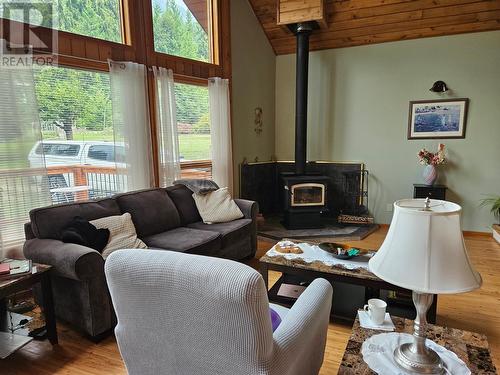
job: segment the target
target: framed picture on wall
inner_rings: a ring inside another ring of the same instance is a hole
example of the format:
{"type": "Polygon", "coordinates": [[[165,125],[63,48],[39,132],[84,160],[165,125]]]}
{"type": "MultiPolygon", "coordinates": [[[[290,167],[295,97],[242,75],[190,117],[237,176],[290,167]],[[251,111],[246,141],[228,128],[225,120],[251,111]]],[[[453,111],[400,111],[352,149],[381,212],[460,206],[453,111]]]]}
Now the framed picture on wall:
{"type": "Polygon", "coordinates": [[[409,107],[408,139],[442,139],[465,138],[465,133],[469,98],[461,98],[459,99],[436,100],[418,101],[411,101],[409,107]]]}

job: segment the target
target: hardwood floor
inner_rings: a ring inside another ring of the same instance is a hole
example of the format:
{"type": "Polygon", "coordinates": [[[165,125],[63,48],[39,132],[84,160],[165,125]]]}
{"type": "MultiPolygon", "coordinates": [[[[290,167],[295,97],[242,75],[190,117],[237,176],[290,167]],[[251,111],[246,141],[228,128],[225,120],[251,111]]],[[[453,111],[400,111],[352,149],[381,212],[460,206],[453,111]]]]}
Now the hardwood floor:
{"type": "MultiPolygon", "coordinates": [[[[484,282],[483,287],[477,291],[460,295],[440,296],[438,311],[438,324],[485,333],[488,337],[496,366],[500,369],[500,246],[488,235],[467,234],[465,238],[471,259],[477,269],[482,275],[484,282]]],[[[111,337],[98,344],[94,344],[63,324],[58,324],[60,346],[53,347],[47,342],[33,342],[7,359],[0,362],[0,374],[16,375],[33,374],[41,375],[52,374],[90,375],[104,374],[109,375],[125,373],[115,340],[111,337]]],[[[336,374],[351,330],[349,326],[330,323],[324,363],[321,374],[336,374]]],[[[387,230],[383,228],[362,241],[349,243],[359,247],[376,248],[382,243],[387,230]]],[[[260,242],[257,258],[265,253],[272,243],[260,242]]],[[[269,276],[271,284],[280,276],[277,272],[269,276]]],[[[255,259],[249,263],[255,267],[259,262],[255,259]]]]}

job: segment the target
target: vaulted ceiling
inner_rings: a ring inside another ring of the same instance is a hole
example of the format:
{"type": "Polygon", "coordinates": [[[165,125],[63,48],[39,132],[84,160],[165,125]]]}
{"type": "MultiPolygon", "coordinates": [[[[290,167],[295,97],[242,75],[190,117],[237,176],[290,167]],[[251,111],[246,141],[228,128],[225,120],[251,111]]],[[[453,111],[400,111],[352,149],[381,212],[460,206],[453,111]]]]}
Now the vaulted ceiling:
{"type": "MultiPolygon", "coordinates": [[[[328,28],[315,31],[311,37],[310,50],[317,50],[352,46],[453,34],[500,29],[500,0],[326,0],[326,7],[328,28]]],[[[285,27],[276,25],[277,7],[277,0],[249,0],[252,7],[264,30],[276,54],[288,54],[295,52],[295,38],[285,27]]]]}

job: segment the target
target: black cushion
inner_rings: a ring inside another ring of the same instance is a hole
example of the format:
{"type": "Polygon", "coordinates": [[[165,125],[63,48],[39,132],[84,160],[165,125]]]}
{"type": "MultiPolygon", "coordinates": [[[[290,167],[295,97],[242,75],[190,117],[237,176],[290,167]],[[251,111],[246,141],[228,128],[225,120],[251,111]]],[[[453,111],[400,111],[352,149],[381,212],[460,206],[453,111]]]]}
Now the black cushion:
{"type": "Polygon", "coordinates": [[[196,222],[203,220],[202,219],[197,208],[194,200],[192,197],[193,192],[184,185],[177,185],[166,188],[168,194],[174,203],[179,213],[180,218],[182,227],[188,224],[196,222]]]}
{"type": "Polygon", "coordinates": [[[220,234],[212,231],[208,231],[198,230],[184,227],[181,227],[151,236],[140,238],[151,248],[156,248],[191,253],[207,255],[216,255],[219,251],[221,247],[221,239],[220,234]]]}
{"type": "Polygon", "coordinates": [[[222,239],[222,246],[223,248],[227,247],[244,238],[249,236],[252,229],[252,219],[239,219],[224,223],[206,224],[200,221],[195,223],[189,224],[188,227],[191,228],[206,231],[210,231],[215,232],[220,234],[222,239]]]}
{"type": "Polygon", "coordinates": [[[138,235],[141,238],[164,232],[165,231],[176,228],[180,226],[180,218],[176,207],[164,189],[149,189],[117,195],[115,198],[119,206],[123,213],[128,212],[130,213],[138,235]]]}
{"type": "Polygon", "coordinates": [[[76,216],[60,233],[60,240],[66,243],[72,243],[88,247],[101,252],[106,246],[108,242],[110,234],[109,229],[104,228],[98,229],[87,220],[84,218],[76,216]]]}

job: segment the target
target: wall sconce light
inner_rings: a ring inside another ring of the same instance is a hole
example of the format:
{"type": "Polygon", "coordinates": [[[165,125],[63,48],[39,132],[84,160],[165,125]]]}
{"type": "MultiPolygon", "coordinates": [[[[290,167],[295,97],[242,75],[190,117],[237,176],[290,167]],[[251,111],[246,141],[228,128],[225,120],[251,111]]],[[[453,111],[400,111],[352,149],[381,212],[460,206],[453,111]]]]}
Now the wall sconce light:
{"type": "Polygon", "coordinates": [[[439,81],[441,80],[434,82],[433,86],[430,89],[431,92],[442,93],[443,93],[449,90],[449,89],[444,81],[439,81]]]}

